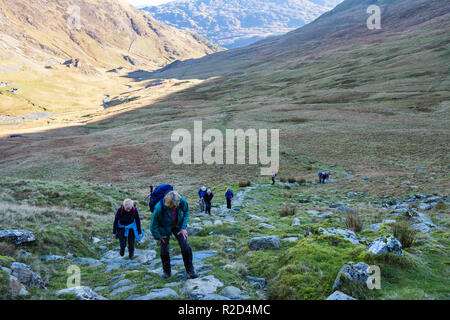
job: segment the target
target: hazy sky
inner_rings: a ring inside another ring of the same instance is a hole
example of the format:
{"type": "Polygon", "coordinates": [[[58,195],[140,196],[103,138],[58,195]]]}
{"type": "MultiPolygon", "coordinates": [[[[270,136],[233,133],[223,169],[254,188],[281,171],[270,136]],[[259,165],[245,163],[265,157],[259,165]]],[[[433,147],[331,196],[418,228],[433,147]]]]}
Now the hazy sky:
{"type": "Polygon", "coordinates": [[[153,5],[157,5],[174,1],[175,0],[123,0],[137,7],[149,6],[153,5]]]}

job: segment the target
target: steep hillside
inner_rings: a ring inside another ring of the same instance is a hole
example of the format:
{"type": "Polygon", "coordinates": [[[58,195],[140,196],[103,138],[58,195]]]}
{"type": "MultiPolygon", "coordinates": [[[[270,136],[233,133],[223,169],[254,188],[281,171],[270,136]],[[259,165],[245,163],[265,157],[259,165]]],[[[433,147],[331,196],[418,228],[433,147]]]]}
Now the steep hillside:
{"type": "Polygon", "coordinates": [[[328,0],[324,1],[318,0],[250,0],[240,1],[236,0],[230,1],[190,0],[188,1],[177,1],[157,6],[143,8],[143,10],[150,12],[155,18],[175,27],[196,32],[217,43],[229,49],[239,47],[253,43],[269,36],[281,35],[306,24],[312,21],[320,15],[336,6],[341,0],[328,0]]]}
{"type": "Polygon", "coordinates": [[[38,114],[38,117],[63,111],[75,112],[88,108],[99,109],[104,94],[111,95],[123,89],[123,81],[118,80],[121,71],[132,71],[140,68],[153,69],[160,68],[173,61],[201,57],[221,49],[200,37],[165,25],[146,14],[129,5],[116,0],[94,1],[81,0],[70,2],[58,0],[44,1],[0,0],[0,76],[1,88],[0,114],[8,120],[29,114],[38,114]],[[79,23],[71,17],[78,12],[72,9],[71,4],[79,7],[79,23]]]}

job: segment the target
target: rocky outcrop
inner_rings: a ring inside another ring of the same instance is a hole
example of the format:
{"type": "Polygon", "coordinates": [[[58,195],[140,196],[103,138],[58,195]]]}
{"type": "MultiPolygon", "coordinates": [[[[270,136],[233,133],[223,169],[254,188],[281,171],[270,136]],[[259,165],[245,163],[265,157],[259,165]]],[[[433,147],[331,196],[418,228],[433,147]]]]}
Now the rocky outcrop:
{"type": "Polygon", "coordinates": [[[339,291],[335,291],[329,296],[328,296],[326,300],[358,300],[344,293],[339,291]]]}
{"type": "Polygon", "coordinates": [[[358,284],[365,285],[370,275],[368,271],[369,265],[363,262],[356,263],[352,262],[348,262],[350,263],[344,265],[339,271],[332,288],[333,291],[341,289],[345,284],[350,283],[354,283],[358,284]]]}
{"type": "Polygon", "coordinates": [[[56,294],[58,296],[67,294],[70,295],[75,295],[76,299],[81,300],[107,300],[106,298],[98,294],[89,287],[85,286],[77,286],[79,287],[74,287],[57,291],[56,294]]]}
{"type": "Polygon", "coordinates": [[[386,238],[386,236],[384,236],[374,240],[370,245],[367,250],[368,251],[374,254],[380,254],[384,253],[389,252],[403,256],[402,250],[402,246],[399,240],[398,240],[393,236],[388,237],[390,238],[386,238]]]}
{"type": "Polygon", "coordinates": [[[33,288],[34,287],[39,288],[46,289],[45,284],[41,277],[37,274],[33,272],[31,268],[25,264],[16,262],[11,263],[12,276],[16,277],[19,281],[27,287],[29,288],[33,288]]]}
{"type": "Polygon", "coordinates": [[[214,294],[218,288],[223,286],[223,283],[213,276],[211,275],[204,277],[195,279],[191,279],[186,282],[181,291],[194,299],[198,299],[209,294],[214,294]]]}
{"type": "Polygon", "coordinates": [[[3,229],[5,230],[0,230],[0,239],[7,239],[5,240],[13,241],[16,245],[20,245],[24,243],[27,243],[35,241],[35,236],[31,231],[23,230],[7,229],[3,229]]]}
{"type": "Polygon", "coordinates": [[[263,236],[265,237],[260,237],[252,238],[249,243],[249,248],[252,250],[256,250],[275,249],[279,249],[280,247],[280,238],[277,236],[263,236]]]}

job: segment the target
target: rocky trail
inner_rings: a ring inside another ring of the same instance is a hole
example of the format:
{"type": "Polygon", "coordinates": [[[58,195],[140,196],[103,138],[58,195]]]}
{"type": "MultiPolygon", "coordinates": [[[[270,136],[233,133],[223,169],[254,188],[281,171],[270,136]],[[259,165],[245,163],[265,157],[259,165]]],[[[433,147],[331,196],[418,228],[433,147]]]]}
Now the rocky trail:
{"type": "MultiPolygon", "coordinates": [[[[156,241],[152,237],[148,229],[142,243],[137,245],[134,258],[130,260],[126,252],[124,258],[119,255],[118,241],[109,236],[93,237],[91,249],[97,252],[97,256],[83,257],[73,252],[64,256],[48,254],[40,256],[41,263],[57,267],[75,265],[81,268],[81,285],[67,289],[63,280],[58,289],[43,280],[33,267],[15,261],[8,265],[2,264],[2,270],[8,274],[14,296],[27,298],[29,289],[44,290],[54,299],[73,298],[86,300],[109,299],[141,300],[168,299],[224,300],[231,299],[266,299],[271,280],[250,271],[235,273],[242,264],[238,257],[252,251],[262,255],[266,252],[281,252],[294,247],[303,239],[318,236],[331,237],[337,241],[347,241],[351,246],[365,246],[365,251],[377,256],[387,252],[403,257],[402,245],[398,239],[383,231],[401,217],[407,217],[413,229],[422,235],[417,245],[424,247],[436,247],[447,251],[447,246],[429,234],[447,231],[447,214],[435,215],[432,220],[424,211],[431,210],[440,203],[449,204],[448,195],[440,196],[418,193],[402,199],[382,198],[376,203],[366,200],[367,194],[351,192],[339,195],[340,201],[323,200],[323,194],[319,195],[311,191],[321,192],[316,181],[305,184],[277,182],[274,187],[269,184],[255,184],[237,191],[233,200],[233,209],[229,210],[223,202],[212,207],[212,216],[196,212],[192,208],[188,229],[193,246],[194,267],[199,275],[198,279],[188,279],[184,268],[182,256],[176,253],[178,247],[175,241],[171,247],[172,278],[166,280],[162,279],[162,269],[156,241]],[[362,203],[367,208],[376,209],[382,216],[379,222],[366,225],[361,232],[346,229],[342,223],[344,214],[353,212],[355,198],[359,200],[359,211],[362,203]],[[275,201],[277,206],[295,204],[300,212],[291,216],[280,217],[272,213],[272,208],[262,201],[275,201]],[[279,199],[282,192],[296,193],[295,198],[279,199]],[[239,274],[239,280],[228,281],[227,274],[239,274]],[[99,280],[84,281],[84,273],[91,275],[90,279],[99,280]],[[204,250],[194,249],[203,246],[204,250]],[[216,240],[220,246],[213,245],[216,240]]],[[[364,283],[369,276],[367,263],[348,261],[339,271],[328,299],[355,299],[341,290],[346,278],[349,282],[364,283]]],[[[31,231],[6,229],[0,231],[0,239],[8,239],[18,246],[36,241],[35,235],[31,231]]],[[[350,174],[343,174],[344,178],[351,179],[350,174]]]]}

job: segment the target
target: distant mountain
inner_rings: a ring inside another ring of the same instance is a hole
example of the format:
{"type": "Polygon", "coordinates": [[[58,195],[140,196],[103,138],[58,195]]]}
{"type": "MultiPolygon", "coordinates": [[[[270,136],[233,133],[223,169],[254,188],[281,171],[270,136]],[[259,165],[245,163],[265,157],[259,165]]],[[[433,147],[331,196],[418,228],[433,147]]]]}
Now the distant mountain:
{"type": "Polygon", "coordinates": [[[280,35],[307,24],[325,12],[329,11],[343,0],[181,0],[157,6],[146,7],[142,10],[150,12],[155,18],[177,28],[193,31],[222,46],[230,49],[247,45],[269,36],[280,35]]]}
{"type": "Polygon", "coordinates": [[[175,60],[198,57],[215,52],[218,48],[202,38],[166,25],[156,20],[149,15],[119,0],[74,0],[69,2],[64,0],[0,0],[0,59],[7,53],[5,58],[14,56],[34,62],[42,62],[50,65],[67,61],[68,64],[87,69],[98,67],[107,68],[122,66],[132,67],[141,65],[149,68],[153,68],[164,65],[175,60]],[[80,13],[79,29],[69,27],[72,22],[76,26],[76,20],[72,19],[70,9],[72,5],[78,6],[80,13]]]}

